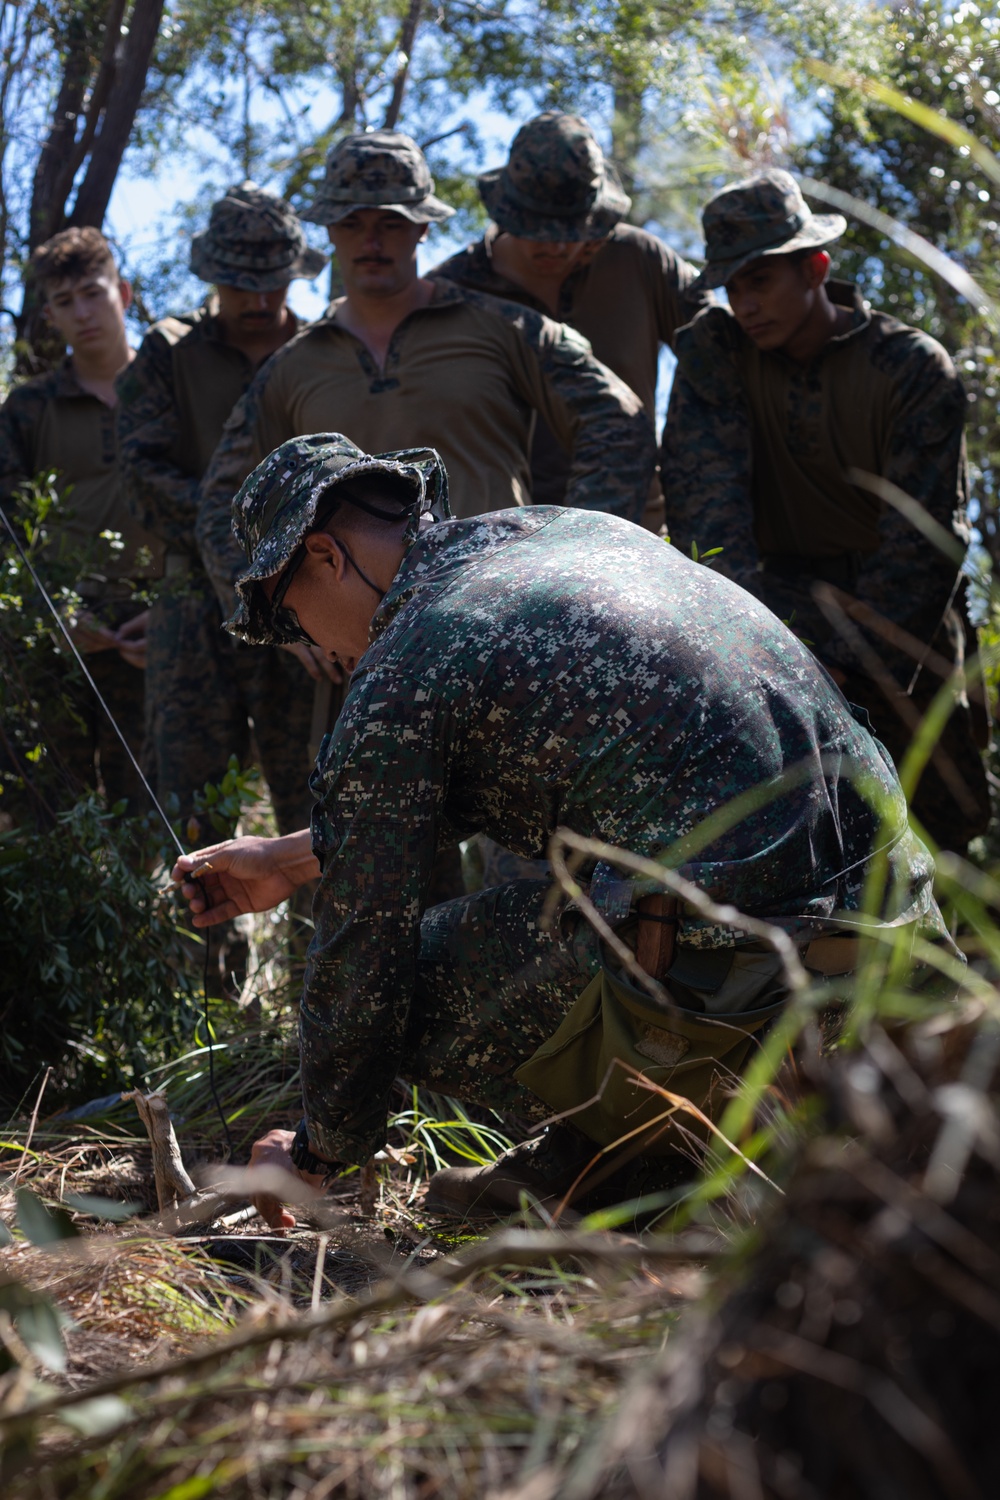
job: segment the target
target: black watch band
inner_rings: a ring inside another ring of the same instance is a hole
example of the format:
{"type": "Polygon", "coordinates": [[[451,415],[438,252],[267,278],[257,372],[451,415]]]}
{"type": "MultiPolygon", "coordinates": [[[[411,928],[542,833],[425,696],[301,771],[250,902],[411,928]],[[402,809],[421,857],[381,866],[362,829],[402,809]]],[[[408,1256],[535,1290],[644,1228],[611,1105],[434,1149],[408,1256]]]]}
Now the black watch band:
{"type": "Polygon", "coordinates": [[[297,1127],[289,1153],[294,1166],[301,1171],[323,1176],[324,1184],[341,1171],[340,1165],[317,1157],[310,1148],[307,1121],[304,1117],[297,1127]]]}

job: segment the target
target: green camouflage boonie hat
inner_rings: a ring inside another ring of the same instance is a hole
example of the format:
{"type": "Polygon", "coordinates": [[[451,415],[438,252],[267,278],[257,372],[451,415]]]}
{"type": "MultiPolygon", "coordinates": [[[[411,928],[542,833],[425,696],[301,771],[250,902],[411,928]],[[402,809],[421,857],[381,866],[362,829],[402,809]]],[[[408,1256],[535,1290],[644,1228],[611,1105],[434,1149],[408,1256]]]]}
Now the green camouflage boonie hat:
{"type": "Polygon", "coordinates": [[[429,514],[440,520],[450,517],[447,476],[443,461],[433,448],[413,448],[369,456],[340,433],[321,433],[289,439],[277,448],[248,476],[233,500],[233,532],[250,563],[235,583],[238,606],[224,628],[249,644],[284,644],[304,639],[293,618],[283,609],[274,610],[258,581],[283,572],[316,522],[322,500],[334,487],[354,479],[384,475],[398,492],[401,482],[413,495],[403,503],[412,516],[406,535],[415,535],[421,516],[429,514]]]}
{"type": "Polygon", "coordinates": [[[690,288],[719,288],[747,264],[763,256],[788,254],[800,249],[818,248],[840,237],[847,227],[845,218],[838,214],[815,215],[808,207],[794,178],[785,170],[773,169],[725,188],[706,205],[702,216],[706,245],[706,266],[690,288]]]}
{"type": "Polygon", "coordinates": [[[452,216],[455,211],[434,195],[434,181],[425,157],[416,142],[406,135],[388,130],[347,136],[332,147],[327,157],[325,176],[311,209],[301,215],[306,221],[332,226],[359,209],[379,208],[397,213],[417,224],[440,222],[452,216]]]}
{"type": "Polygon", "coordinates": [[[203,281],[254,291],[276,291],[297,278],[313,279],[325,267],[327,257],[322,253],[307,246],[300,222],[287,202],[247,181],[228,189],[224,197],[212,206],[208,228],[192,237],[189,269],[203,281]]]}
{"type": "Polygon", "coordinates": [[[526,123],[515,136],[506,166],[478,175],[479,192],[488,211],[500,230],[519,238],[568,242],[605,238],[632,206],[611,163],[604,156],[590,127],[581,118],[549,110],[526,123]]]}

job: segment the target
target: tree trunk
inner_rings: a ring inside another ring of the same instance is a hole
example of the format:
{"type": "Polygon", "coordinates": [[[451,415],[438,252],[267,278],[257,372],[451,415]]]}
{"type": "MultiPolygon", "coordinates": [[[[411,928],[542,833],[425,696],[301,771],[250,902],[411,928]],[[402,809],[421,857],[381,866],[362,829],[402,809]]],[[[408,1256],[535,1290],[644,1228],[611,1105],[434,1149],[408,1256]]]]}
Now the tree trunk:
{"type": "Polygon", "coordinates": [[[402,24],[398,49],[400,60],[394,80],[391,98],[385,116],[383,129],[396,130],[409,73],[413,48],[421,17],[423,0],[410,0],[408,12],[402,24]]]}
{"type": "Polygon", "coordinates": [[[164,0],[135,0],[130,18],[128,34],[116,72],[115,82],[69,222],[76,225],[102,225],[140,103],[164,8],[164,0]]]}

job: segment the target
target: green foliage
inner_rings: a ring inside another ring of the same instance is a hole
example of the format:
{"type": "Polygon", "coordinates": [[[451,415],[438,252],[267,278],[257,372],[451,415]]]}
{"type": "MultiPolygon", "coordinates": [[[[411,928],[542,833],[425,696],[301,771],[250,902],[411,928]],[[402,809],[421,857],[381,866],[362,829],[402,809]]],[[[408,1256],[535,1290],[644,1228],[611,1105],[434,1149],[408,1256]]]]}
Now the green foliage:
{"type": "Polygon", "coordinates": [[[65,1097],[141,1081],[149,1068],[194,1031],[198,1014],[197,988],[186,975],[175,910],[137,858],[137,838],[147,831],[141,821],[104,808],[93,794],[57,816],[55,827],[41,832],[17,829],[0,835],[0,903],[6,913],[0,936],[0,1096],[12,1110],[39,1069],[52,1063],[65,1097]]]}

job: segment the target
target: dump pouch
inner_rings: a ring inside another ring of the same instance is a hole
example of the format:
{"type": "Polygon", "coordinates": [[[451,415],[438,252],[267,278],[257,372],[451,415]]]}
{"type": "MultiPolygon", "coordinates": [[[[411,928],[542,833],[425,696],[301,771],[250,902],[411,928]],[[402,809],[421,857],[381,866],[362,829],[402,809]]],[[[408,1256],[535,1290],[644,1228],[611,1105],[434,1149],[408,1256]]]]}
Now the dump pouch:
{"type": "MultiPolygon", "coordinates": [[[[708,1114],[714,1085],[739,1074],[751,1050],[754,1035],[783,1009],[788,995],[779,981],[757,985],[767,1003],[755,1009],[719,1014],[677,1007],[670,1011],[605,967],[584,990],[555,1033],[517,1070],[515,1077],[557,1113],[574,1111],[571,1122],[601,1146],[610,1145],[643,1125],[650,1129],[641,1149],[648,1154],[670,1154],[680,1143],[680,1135],[669,1126],[668,1100],[643,1086],[634,1074],[686,1098],[708,1114]]],[[[686,1131],[705,1135],[695,1115],[678,1116],[686,1131]]],[[[667,988],[675,993],[668,975],[667,988]]]]}

